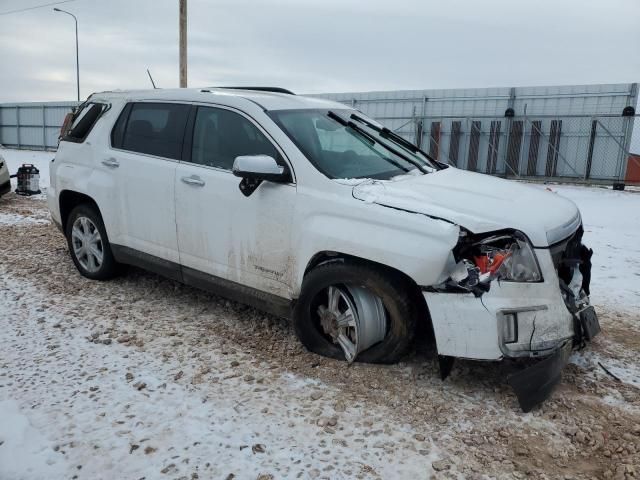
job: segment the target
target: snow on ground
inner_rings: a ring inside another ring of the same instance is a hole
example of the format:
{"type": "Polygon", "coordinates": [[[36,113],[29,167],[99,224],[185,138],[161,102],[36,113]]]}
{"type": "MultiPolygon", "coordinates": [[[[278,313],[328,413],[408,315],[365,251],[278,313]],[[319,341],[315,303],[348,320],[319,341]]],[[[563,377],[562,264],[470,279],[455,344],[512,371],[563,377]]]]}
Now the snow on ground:
{"type": "MultiPolygon", "coordinates": [[[[206,357],[196,360],[202,365],[185,387],[181,361],[165,358],[163,362],[149,363],[146,349],[134,350],[122,344],[139,341],[135,331],[112,338],[100,331],[91,331],[81,323],[68,324],[69,311],[84,312],[82,297],[64,303],[64,315],[52,309],[47,295],[22,280],[0,289],[0,305],[8,310],[9,322],[2,322],[3,363],[20,367],[18,372],[0,377],[2,388],[18,380],[27,388],[14,392],[12,400],[0,402],[0,441],[7,439],[0,452],[14,461],[0,462],[0,478],[54,478],[50,464],[69,475],[81,468],[82,478],[108,478],[107,472],[117,472],[118,478],[157,478],[161,472],[177,476],[196,471],[205,478],[226,478],[231,472],[243,478],[256,478],[260,473],[276,472],[283,477],[335,471],[342,475],[359,474],[362,465],[368,465],[383,477],[417,478],[438,456],[438,450],[427,441],[414,440],[412,428],[398,425],[394,430],[385,425],[388,413],[383,410],[369,411],[359,406],[339,406],[337,410],[326,405],[339,405],[340,390],[294,375],[255,371],[248,355],[223,353],[212,346],[206,357]],[[403,446],[390,464],[381,455],[391,443],[403,446]],[[61,336],[54,340],[47,327],[58,328],[61,336]],[[384,441],[370,431],[385,430],[384,441]],[[44,386],[48,393],[42,397],[33,394],[44,386]],[[197,388],[209,377],[210,388],[197,388]],[[345,430],[365,417],[369,421],[345,430]]],[[[179,348],[183,341],[170,336],[155,343],[179,348]]]]}
{"type": "Polygon", "coordinates": [[[620,381],[628,384],[640,389],[640,366],[635,358],[630,360],[625,358],[619,359],[613,358],[588,349],[575,353],[571,358],[572,363],[581,367],[585,370],[592,371],[598,371],[601,375],[605,374],[601,367],[599,372],[598,366],[604,362],[605,367],[609,372],[617,377],[620,381]]]}
{"type": "MultiPolygon", "coordinates": [[[[40,171],[40,187],[44,192],[49,185],[49,164],[55,155],[55,152],[8,149],[4,148],[0,146],[0,155],[4,158],[7,163],[8,168],[11,175],[16,174],[19,167],[24,164],[32,164],[40,171]]],[[[11,179],[13,190],[16,186],[16,178],[11,179]]]]}
{"type": "Polygon", "coordinates": [[[548,188],[574,201],[580,209],[582,215],[585,234],[583,239],[585,244],[594,250],[592,277],[592,301],[597,305],[605,305],[619,310],[623,309],[632,312],[640,310],[640,192],[626,191],[615,191],[609,188],[558,185],[541,186],[541,188],[548,188]]]}
{"type": "Polygon", "coordinates": [[[29,418],[20,411],[18,402],[11,400],[0,401],[0,453],[0,478],[15,479],[27,477],[36,478],[42,475],[52,477],[64,478],[66,460],[56,453],[45,436],[31,424],[29,418]]]}
{"type": "Polygon", "coordinates": [[[22,225],[41,224],[45,224],[49,223],[49,220],[45,218],[39,218],[32,216],[28,216],[12,213],[4,213],[0,212],[0,225],[22,225]]]}

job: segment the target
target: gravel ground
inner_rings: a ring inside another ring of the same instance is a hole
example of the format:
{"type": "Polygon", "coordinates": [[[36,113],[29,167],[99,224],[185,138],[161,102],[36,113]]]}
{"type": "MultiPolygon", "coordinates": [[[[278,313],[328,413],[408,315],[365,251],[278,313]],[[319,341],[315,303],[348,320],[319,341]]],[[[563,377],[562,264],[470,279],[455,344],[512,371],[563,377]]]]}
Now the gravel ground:
{"type": "Polygon", "coordinates": [[[440,382],[434,351],[424,342],[401,363],[393,366],[348,365],[309,354],[298,344],[289,323],[249,308],[133,268],[111,282],[92,282],[80,276],[70,260],[64,238],[49,221],[43,198],[22,198],[10,193],[0,201],[0,478],[404,478],[640,478],[640,385],[638,312],[599,308],[603,332],[586,351],[575,353],[559,388],[544,405],[524,415],[503,378],[517,366],[509,363],[457,362],[450,378],[440,382]],[[607,367],[618,379],[605,373],[598,363],[607,367]]]}

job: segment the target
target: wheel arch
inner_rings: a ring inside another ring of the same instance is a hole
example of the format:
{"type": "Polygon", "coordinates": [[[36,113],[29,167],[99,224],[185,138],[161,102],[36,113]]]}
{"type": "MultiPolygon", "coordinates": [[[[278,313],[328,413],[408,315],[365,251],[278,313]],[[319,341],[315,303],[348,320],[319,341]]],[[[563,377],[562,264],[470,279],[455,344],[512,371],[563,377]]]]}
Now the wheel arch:
{"type": "Polygon", "coordinates": [[[406,284],[410,291],[410,295],[421,313],[420,317],[426,321],[431,329],[431,321],[427,304],[419,286],[410,276],[400,270],[385,264],[361,257],[336,251],[321,251],[312,256],[305,268],[303,278],[312,270],[319,265],[332,262],[346,262],[369,266],[375,268],[384,272],[391,277],[406,284]]]}
{"type": "Polygon", "coordinates": [[[101,217],[102,215],[98,206],[94,199],[87,195],[73,190],[63,190],[59,196],[59,202],[61,223],[63,232],[66,232],[67,222],[71,211],[77,206],[83,204],[89,205],[96,209],[97,212],[101,217]]]}

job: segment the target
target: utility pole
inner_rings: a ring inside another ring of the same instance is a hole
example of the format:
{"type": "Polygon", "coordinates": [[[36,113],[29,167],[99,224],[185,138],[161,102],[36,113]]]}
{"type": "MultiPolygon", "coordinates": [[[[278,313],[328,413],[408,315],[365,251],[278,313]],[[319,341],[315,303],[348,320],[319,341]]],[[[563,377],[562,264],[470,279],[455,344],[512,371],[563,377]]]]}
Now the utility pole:
{"type": "Polygon", "coordinates": [[[179,84],[180,88],[187,88],[187,0],[179,0],[179,84]]]}

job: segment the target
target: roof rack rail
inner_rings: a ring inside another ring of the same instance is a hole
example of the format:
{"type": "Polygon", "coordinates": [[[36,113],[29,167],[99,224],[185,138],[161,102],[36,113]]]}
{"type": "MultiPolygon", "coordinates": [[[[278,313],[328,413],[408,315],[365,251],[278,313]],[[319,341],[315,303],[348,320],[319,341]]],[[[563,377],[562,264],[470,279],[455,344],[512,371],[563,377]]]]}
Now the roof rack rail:
{"type": "Polygon", "coordinates": [[[214,88],[230,89],[243,90],[262,91],[267,92],[280,93],[292,95],[295,95],[295,93],[287,89],[279,87],[250,86],[222,86],[214,88]]]}

